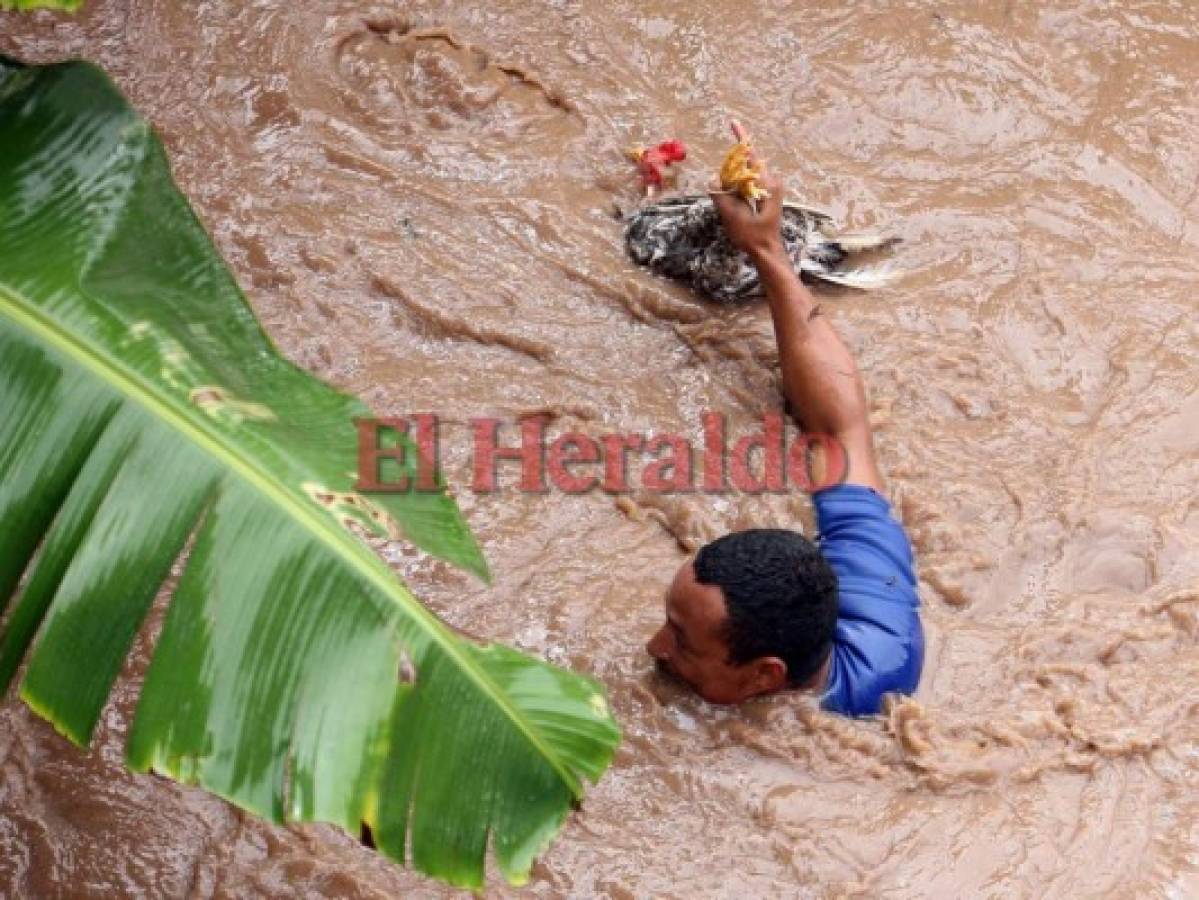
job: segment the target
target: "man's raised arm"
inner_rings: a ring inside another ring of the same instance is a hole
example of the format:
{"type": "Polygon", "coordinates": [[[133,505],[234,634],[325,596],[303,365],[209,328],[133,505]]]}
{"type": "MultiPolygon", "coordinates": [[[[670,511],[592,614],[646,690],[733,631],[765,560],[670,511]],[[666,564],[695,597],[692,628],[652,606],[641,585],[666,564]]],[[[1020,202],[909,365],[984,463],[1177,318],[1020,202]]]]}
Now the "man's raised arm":
{"type": "MultiPolygon", "coordinates": [[[[712,198],[720,212],[727,235],[734,245],[748,254],[758,270],[772,314],[781,363],[784,391],[800,424],[806,432],[827,434],[841,442],[849,458],[846,482],[864,485],[881,492],[884,488],[874,454],[863,383],[854,360],[832,326],[792,268],[780,234],[783,189],[778,179],[766,176],[763,183],[770,196],[760,202],[757,211],[737,196],[713,191],[712,198]]],[[[745,137],[736,123],[733,129],[739,141],[745,137]]]]}

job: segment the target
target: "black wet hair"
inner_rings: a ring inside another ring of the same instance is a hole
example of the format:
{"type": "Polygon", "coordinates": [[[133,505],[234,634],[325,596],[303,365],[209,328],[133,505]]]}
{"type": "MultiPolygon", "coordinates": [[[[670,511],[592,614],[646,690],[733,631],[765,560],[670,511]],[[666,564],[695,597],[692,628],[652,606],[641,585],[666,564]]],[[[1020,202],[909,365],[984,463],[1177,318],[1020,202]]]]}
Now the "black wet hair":
{"type": "Polygon", "coordinates": [[[828,655],[837,618],[837,577],[816,545],[798,532],[781,529],[753,529],[727,534],[701,548],[693,562],[697,582],[720,586],[728,609],[727,634],[730,664],[742,664],[763,656],[777,656],[786,663],[790,685],[800,686],[818,670],[828,655]]]}

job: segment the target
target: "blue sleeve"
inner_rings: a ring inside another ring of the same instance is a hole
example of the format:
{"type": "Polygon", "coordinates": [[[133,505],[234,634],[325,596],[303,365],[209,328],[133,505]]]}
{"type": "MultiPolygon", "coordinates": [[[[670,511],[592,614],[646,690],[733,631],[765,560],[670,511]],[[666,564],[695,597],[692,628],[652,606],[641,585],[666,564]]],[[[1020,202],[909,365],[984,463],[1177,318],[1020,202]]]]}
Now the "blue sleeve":
{"type": "Polygon", "coordinates": [[[913,693],[918,684],[923,661],[923,634],[918,612],[919,604],[911,545],[901,524],[892,516],[889,502],[867,486],[843,484],[814,494],[820,549],[837,576],[839,608],[826,688],[821,700],[824,708],[851,716],[878,714],[885,693],[913,693]]]}

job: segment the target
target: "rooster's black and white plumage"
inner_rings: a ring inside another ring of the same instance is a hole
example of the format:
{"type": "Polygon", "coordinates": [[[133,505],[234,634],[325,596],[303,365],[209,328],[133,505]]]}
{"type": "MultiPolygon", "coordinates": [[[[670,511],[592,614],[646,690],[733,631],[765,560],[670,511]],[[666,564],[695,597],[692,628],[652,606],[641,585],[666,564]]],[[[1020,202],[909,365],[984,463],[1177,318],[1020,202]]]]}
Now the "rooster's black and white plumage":
{"type": "MultiPolygon", "coordinates": [[[[668,199],[642,208],[631,216],[624,236],[631,259],[661,275],[689,283],[700,292],[722,303],[733,303],[762,294],[757,271],[748,257],[729,242],[721,225],[719,214],[709,196],[695,195],[668,199]]],[[[858,253],[890,247],[899,239],[867,233],[837,234],[832,217],[823,211],[793,203],[783,202],[781,230],[784,245],[797,273],[809,278],[864,290],[882,287],[894,278],[896,272],[888,266],[853,267],[851,257],[858,253]]]]}

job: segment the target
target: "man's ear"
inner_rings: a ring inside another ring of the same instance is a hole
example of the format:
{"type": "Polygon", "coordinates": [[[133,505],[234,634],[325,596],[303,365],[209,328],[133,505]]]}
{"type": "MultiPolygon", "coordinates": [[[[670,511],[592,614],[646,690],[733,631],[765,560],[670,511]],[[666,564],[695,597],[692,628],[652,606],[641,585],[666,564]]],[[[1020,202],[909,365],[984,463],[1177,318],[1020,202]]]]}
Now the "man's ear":
{"type": "Polygon", "coordinates": [[[787,685],[787,665],[781,658],[773,656],[765,656],[756,659],[753,663],[752,687],[755,694],[761,694],[773,692],[781,689],[787,685]]]}

